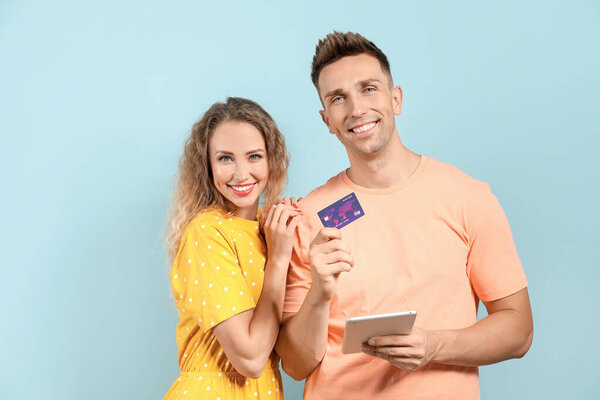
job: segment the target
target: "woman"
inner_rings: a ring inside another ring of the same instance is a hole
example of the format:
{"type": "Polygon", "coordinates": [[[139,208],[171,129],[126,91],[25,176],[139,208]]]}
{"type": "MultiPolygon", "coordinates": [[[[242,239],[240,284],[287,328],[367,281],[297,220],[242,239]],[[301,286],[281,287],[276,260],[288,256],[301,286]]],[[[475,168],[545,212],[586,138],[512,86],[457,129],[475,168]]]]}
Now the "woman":
{"type": "Polygon", "coordinates": [[[193,127],[181,160],[178,180],[169,220],[169,254],[173,262],[170,277],[180,321],[177,326],[176,334],[181,372],[164,399],[196,398],[207,399],[259,398],[283,399],[282,386],[278,365],[279,360],[273,351],[281,319],[285,283],[295,228],[300,213],[292,199],[277,200],[287,176],[288,159],[283,137],[268,113],[253,101],[240,98],[228,98],[226,103],[215,103],[193,127]],[[264,241],[259,228],[258,215],[259,197],[264,192],[265,202],[264,241]]]}

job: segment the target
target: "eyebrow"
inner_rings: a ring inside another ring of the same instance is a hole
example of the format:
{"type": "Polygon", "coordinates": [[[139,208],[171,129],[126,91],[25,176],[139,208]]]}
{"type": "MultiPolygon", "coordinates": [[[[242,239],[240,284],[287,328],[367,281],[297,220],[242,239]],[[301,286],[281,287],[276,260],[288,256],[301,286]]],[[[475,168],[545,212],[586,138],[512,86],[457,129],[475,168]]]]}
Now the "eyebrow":
{"type": "Polygon", "coordinates": [[[381,83],[381,81],[377,79],[366,79],[368,80],[359,81],[357,84],[357,86],[366,86],[375,83],[381,83]]]}
{"type": "MultiPolygon", "coordinates": [[[[245,154],[247,155],[255,153],[260,153],[260,152],[264,153],[265,151],[265,150],[261,148],[257,148],[246,152],[245,154]]],[[[229,151],[223,150],[217,150],[216,152],[215,150],[215,154],[234,155],[234,153],[229,151]]]]}
{"type": "Polygon", "coordinates": [[[339,88],[334,90],[333,90],[325,94],[324,99],[326,99],[333,96],[342,94],[343,92],[343,90],[339,88]]]}
{"type": "MultiPolygon", "coordinates": [[[[364,80],[357,82],[355,86],[360,87],[368,86],[368,85],[372,84],[377,83],[381,84],[381,81],[377,79],[366,79],[368,80],[364,80]]],[[[339,95],[344,93],[344,91],[340,88],[327,92],[324,96],[324,99],[326,99],[333,96],[339,95]]]]}

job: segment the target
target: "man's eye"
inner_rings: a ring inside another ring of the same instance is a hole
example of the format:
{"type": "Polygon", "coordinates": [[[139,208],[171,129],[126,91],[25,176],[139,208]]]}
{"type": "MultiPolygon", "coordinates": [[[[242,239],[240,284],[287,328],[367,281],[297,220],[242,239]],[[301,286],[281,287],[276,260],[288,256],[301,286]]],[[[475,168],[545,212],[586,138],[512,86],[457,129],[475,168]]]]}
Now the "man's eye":
{"type": "Polygon", "coordinates": [[[343,100],[343,97],[339,96],[335,97],[334,97],[331,102],[333,103],[337,103],[343,100]]]}
{"type": "Polygon", "coordinates": [[[366,87],[364,91],[368,93],[371,93],[375,91],[375,88],[371,87],[366,87]]]}
{"type": "Polygon", "coordinates": [[[230,156],[222,155],[224,156],[219,157],[218,160],[222,162],[227,162],[232,160],[230,156]]]}

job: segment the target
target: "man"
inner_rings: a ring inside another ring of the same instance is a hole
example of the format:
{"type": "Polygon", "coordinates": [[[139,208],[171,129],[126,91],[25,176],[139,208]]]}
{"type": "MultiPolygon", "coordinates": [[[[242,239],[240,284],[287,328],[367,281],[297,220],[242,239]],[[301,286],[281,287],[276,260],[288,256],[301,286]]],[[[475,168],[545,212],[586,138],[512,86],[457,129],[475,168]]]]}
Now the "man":
{"type": "Polygon", "coordinates": [[[401,114],[402,92],[399,86],[394,87],[387,58],[375,45],[358,34],[333,32],[318,43],[312,66],[312,78],[323,106],[321,115],[330,132],[336,135],[347,151],[350,167],[315,190],[299,203],[305,217],[300,223],[288,276],[283,323],[276,348],[282,359],[284,371],[297,380],[307,378],[304,397],[310,399],[479,399],[478,366],[524,356],[531,344],[533,328],[526,281],[504,213],[487,185],[468,176],[452,166],[412,152],[402,144],[395,125],[395,115],[401,114]],[[416,310],[418,314],[412,333],[371,338],[359,354],[341,354],[345,319],[352,316],[416,310]],[[340,229],[324,227],[316,213],[353,192],[365,212],[363,216],[340,229]],[[477,322],[476,317],[479,298],[486,305],[488,316],[477,322]]]}

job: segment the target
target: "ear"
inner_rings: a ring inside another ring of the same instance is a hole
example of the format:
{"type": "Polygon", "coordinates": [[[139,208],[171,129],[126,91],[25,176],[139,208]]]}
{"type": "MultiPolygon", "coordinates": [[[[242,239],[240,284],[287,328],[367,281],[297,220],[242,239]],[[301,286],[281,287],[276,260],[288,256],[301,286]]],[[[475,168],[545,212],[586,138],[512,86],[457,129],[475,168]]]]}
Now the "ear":
{"type": "Polygon", "coordinates": [[[325,111],[323,110],[319,110],[319,112],[323,121],[327,126],[329,131],[331,134],[335,134],[335,132],[329,122],[329,118],[327,116],[325,111]]]}
{"type": "Polygon", "coordinates": [[[401,114],[402,106],[403,95],[402,90],[400,86],[397,86],[392,89],[392,94],[393,110],[395,115],[399,115],[401,114]]]}

